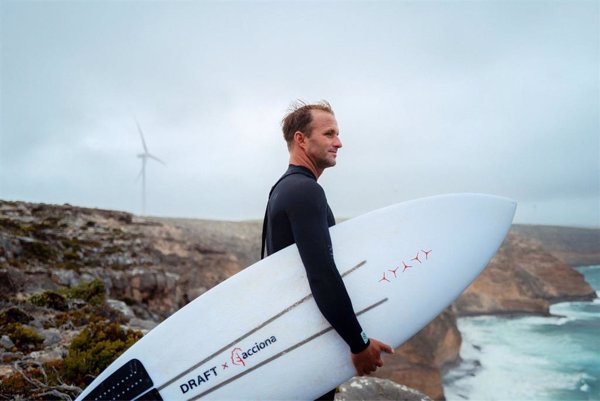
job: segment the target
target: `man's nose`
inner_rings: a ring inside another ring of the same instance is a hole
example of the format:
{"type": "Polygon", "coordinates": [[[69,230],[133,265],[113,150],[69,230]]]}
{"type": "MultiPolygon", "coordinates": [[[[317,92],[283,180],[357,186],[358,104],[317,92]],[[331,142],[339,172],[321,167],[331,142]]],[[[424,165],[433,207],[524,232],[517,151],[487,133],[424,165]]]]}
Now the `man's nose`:
{"type": "Polygon", "coordinates": [[[337,148],[341,148],[343,145],[340,139],[339,140],[339,136],[336,136],[335,139],[336,139],[334,143],[334,146],[337,148]]]}

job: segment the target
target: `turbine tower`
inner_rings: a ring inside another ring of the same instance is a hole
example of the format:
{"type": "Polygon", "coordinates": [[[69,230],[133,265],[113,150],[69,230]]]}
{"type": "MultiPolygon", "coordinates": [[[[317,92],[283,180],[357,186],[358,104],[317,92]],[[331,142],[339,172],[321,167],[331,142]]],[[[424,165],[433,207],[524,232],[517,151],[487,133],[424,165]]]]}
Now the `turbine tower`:
{"type": "Polygon", "coordinates": [[[144,150],[144,152],[137,155],[138,158],[141,158],[142,162],[142,168],[137,178],[137,179],[142,178],[142,215],[145,215],[146,209],[146,163],[148,159],[152,159],[164,165],[167,165],[157,157],[149,153],[144,137],[143,132],[140,126],[138,121],[136,119],[136,124],[139,132],[144,150]]]}

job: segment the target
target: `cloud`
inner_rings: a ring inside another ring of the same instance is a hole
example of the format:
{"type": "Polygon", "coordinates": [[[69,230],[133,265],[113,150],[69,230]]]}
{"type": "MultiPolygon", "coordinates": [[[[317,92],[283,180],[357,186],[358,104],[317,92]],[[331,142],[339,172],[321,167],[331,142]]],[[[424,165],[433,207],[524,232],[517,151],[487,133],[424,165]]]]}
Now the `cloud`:
{"type": "Polygon", "coordinates": [[[93,2],[4,2],[2,9],[0,196],[6,198],[75,204],[140,211],[141,189],[135,179],[142,164],[135,156],[142,150],[134,119],[142,125],[150,150],[166,162],[167,166],[148,164],[148,211],[154,214],[237,219],[261,217],[268,188],[286,168],[287,155],[278,124],[292,99],[329,100],[335,108],[344,144],[336,168],[326,172],[321,181],[336,212],[350,216],[402,200],[448,192],[487,192],[514,197],[526,206],[518,218],[531,222],[568,222],[572,214],[572,224],[598,224],[593,202],[600,198],[599,155],[598,5],[590,2],[453,2],[325,3],[312,8],[303,3],[93,2]],[[586,212],[567,213],[568,203],[586,212]]]}

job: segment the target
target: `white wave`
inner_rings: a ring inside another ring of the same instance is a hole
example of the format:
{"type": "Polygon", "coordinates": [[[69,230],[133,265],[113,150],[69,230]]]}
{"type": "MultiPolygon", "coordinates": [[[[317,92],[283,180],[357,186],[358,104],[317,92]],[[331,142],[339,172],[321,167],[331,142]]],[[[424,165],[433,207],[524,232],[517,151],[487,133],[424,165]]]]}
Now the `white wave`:
{"type": "Polygon", "coordinates": [[[566,322],[579,319],[597,319],[600,313],[600,309],[596,306],[600,304],[600,299],[596,299],[591,302],[568,302],[555,304],[550,307],[550,313],[566,319],[566,321],[560,322],[558,324],[563,324],[566,322]],[[589,306],[593,306],[590,310],[589,306]]]}
{"type": "Polygon", "coordinates": [[[552,393],[566,390],[588,392],[595,378],[580,371],[568,371],[564,366],[566,361],[572,362],[576,355],[587,355],[575,338],[568,336],[548,336],[547,331],[536,327],[552,325],[561,325],[578,319],[570,315],[566,317],[523,317],[519,318],[485,317],[462,318],[458,320],[458,325],[463,337],[461,352],[463,362],[457,371],[447,378],[445,389],[446,398],[450,401],[463,399],[499,401],[510,400],[530,400],[534,397],[539,400],[553,400],[552,393]]]}
{"type": "Polygon", "coordinates": [[[581,375],[575,374],[563,373],[549,369],[546,363],[538,358],[515,358],[515,354],[507,353],[500,364],[497,359],[489,364],[487,356],[482,362],[482,369],[474,376],[466,376],[444,390],[448,401],[458,400],[464,397],[471,400],[487,400],[494,401],[517,400],[546,399],[551,399],[551,392],[580,387],[589,388],[589,384],[581,380],[581,375]]]}

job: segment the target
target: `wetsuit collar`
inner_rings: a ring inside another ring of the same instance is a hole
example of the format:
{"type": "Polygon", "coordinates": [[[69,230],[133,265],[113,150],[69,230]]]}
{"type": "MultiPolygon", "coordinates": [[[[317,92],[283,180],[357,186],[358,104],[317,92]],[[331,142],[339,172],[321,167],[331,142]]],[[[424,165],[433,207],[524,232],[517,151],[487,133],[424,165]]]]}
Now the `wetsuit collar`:
{"type": "Polygon", "coordinates": [[[315,180],[316,182],[317,178],[311,170],[304,166],[289,164],[288,171],[287,169],[286,175],[292,173],[299,173],[304,175],[315,180]]]}

